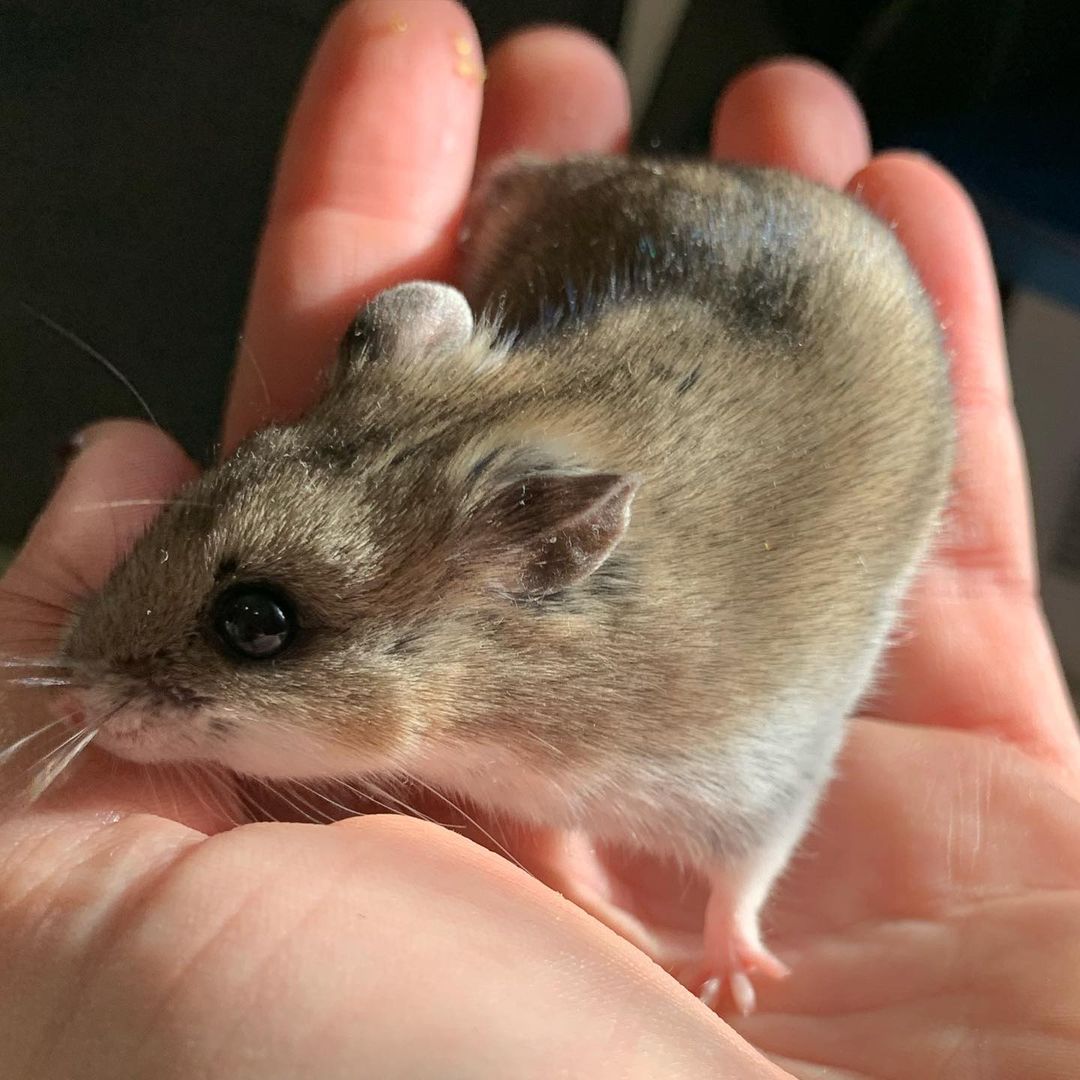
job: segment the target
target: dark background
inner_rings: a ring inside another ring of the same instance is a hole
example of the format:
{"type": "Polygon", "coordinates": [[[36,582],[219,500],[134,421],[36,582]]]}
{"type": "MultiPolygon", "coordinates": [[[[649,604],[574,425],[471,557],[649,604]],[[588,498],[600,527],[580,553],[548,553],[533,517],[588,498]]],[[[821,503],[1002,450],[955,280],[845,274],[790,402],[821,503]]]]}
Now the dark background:
{"type": "MultiPolygon", "coordinates": [[[[275,156],[292,97],[332,4],[308,0],[200,3],[102,0],[0,2],[0,434],[0,543],[18,540],[54,480],[57,450],[76,429],[97,418],[139,412],[128,393],[20,306],[27,302],[90,342],[132,378],[165,426],[202,460],[211,452],[275,156]]],[[[1004,286],[1027,284],[1080,307],[1080,4],[1015,0],[923,0],[741,3],[693,2],[638,131],[638,143],[654,151],[692,151],[704,148],[713,101],[726,79],[755,58],[792,50],[817,57],[846,74],[866,104],[877,146],[905,144],[927,147],[957,171],[975,192],[989,224],[1004,286]]],[[[615,45],[623,11],[619,0],[473,0],[471,8],[486,46],[516,26],[542,21],[574,22],[615,45]]]]}

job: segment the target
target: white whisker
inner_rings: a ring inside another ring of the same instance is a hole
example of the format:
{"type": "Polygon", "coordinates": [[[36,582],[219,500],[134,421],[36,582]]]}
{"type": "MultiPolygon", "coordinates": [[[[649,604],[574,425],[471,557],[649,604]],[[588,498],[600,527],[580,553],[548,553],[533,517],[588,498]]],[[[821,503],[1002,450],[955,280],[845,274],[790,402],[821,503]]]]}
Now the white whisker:
{"type": "Polygon", "coordinates": [[[86,512],[129,507],[162,506],[176,505],[209,508],[214,504],[174,498],[159,498],[157,499],[130,499],[84,504],[71,508],[75,512],[86,512]]]}
{"type": "Polygon", "coordinates": [[[95,737],[98,732],[98,728],[91,728],[80,733],[78,740],[72,748],[58,761],[39,772],[31,786],[29,796],[31,802],[36,801],[70,765],[75,759],[95,737]]]}
{"type": "Polygon", "coordinates": [[[219,815],[227,821],[232,827],[239,827],[243,822],[239,820],[230,813],[219,793],[219,789],[225,782],[224,778],[207,764],[200,762],[192,762],[190,768],[195,774],[192,785],[200,802],[212,817],[219,815]],[[199,779],[200,775],[205,778],[205,784],[200,784],[199,779]],[[207,797],[213,801],[213,807],[208,803],[207,797]]]}
{"type": "Polygon", "coordinates": [[[241,356],[246,355],[250,361],[260,383],[264,396],[266,405],[268,410],[272,409],[272,400],[267,382],[263,372],[256,358],[253,350],[249,346],[245,337],[240,336],[241,356]]]}
{"type": "Polygon", "coordinates": [[[151,794],[156,813],[161,816],[163,808],[162,803],[158,793],[156,784],[154,780],[154,766],[148,763],[143,763],[142,768],[151,791],[151,794]]]}
{"type": "Polygon", "coordinates": [[[0,662],[0,667],[21,668],[31,668],[35,667],[46,668],[67,668],[71,666],[63,662],[45,658],[39,658],[1,657],[0,662]]]}
{"type": "Polygon", "coordinates": [[[64,719],[58,719],[39,728],[27,735],[20,738],[3,750],[0,754],[0,764],[6,761],[12,756],[22,747],[30,742],[34,739],[62,723],[64,719]]]}
{"type": "Polygon", "coordinates": [[[292,784],[301,788],[317,798],[321,799],[330,805],[344,812],[351,817],[356,816],[356,809],[348,807],[315,788],[308,785],[298,780],[292,780],[292,784]]]}
{"type": "MultiPolygon", "coordinates": [[[[78,730],[64,739],[57,745],[42,755],[35,764],[34,768],[41,768],[46,766],[50,760],[63,752],[68,747],[78,739],[87,728],[83,727],[78,730]]],[[[71,714],[72,715],[64,718],[71,719],[75,714],[71,714]]]]}
{"type": "Polygon", "coordinates": [[[45,687],[68,686],[72,685],[72,680],[69,678],[57,677],[21,677],[2,680],[11,685],[16,685],[26,687],[45,687]]]}
{"type": "Polygon", "coordinates": [[[395,796],[378,784],[371,778],[357,778],[358,787],[342,781],[338,782],[361,797],[366,798],[392,813],[403,813],[427,822],[455,830],[463,827],[437,821],[407,801],[395,796]]]}
{"type": "Polygon", "coordinates": [[[447,804],[450,808],[459,813],[474,827],[495,846],[498,851],[524,872],[529,873],[517,858],[510,852],[508,848],[464,809],[460,804],[456,803],[446,795],[427,784],[415,776],[405,774],[409,781],[416,784],[434,796],[447,804]]]}
{"type": "MultiPolygon", "coordinates": [[[[321,818],[324,822],[330,822],[334,820],[332,816],[325,811],[321,811],[299,793],[293,790],[293,793],[311,813],[316,815],[321,818]]],[[[299,781],[294,780],[289,782],[289,787],[295,789],[296,785],[303,787],[312,794],[318,794],[311,789],[299,783],[299,781]]]]}
{"type": "MultiPolygon", "coordinates": [[[[265,788],[273,796],[281,799],[295,810],[302,818],[310,823],[317,823],[311,818],[310,813],[312,808],[308,806],[308,814],[281,789],[285,786],[281,784],[275,785],[261,778],[256,777],[257,782],[265,788]]],[[[325,815],[323,815],[324,821],[329,820],[325,815]]]]}

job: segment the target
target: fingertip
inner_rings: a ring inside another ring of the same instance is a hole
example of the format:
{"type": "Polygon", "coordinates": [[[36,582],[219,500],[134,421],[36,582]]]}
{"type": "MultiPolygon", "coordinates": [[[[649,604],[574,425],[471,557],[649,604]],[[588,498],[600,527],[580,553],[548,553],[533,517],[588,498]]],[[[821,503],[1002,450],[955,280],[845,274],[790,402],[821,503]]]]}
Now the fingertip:
{"type": "Polygon", "coordinates": [[[79,432],[80,448],[70,461],[57,488],[33,526],[26,543],[8,572],[15,578],[25,578],[25,589],[56,581],[69,568],[77,568],[80,579],[92,587],[103,581],[119,554],[160,510],[160,504],[197,475],[197,468],[181,447],[165,432],[145,422],[125,419],[100,421],[79,432]]]}
{"type": "Polygon", "coordinates": [[[785,168],[832,187],[841,188],[851,175],[868,161],[871,150],[869,132],[860,105],[848,85],[831,70],[809,59],[783,58],[766,60],[742,72],[726,87],[717,104],[712,127],[712,156],[752,164],[785,168]]]}
{"type": "Polygon", "coordinates": [[[988,243],[977,209],[965,189],[948,171],[924,154],[905,150],[882,154],[853,177],[848,190],[892,227],[935,304],[948,345],[958,439],[948,509],[930,561],[909,597],[909,620],[920,632],[893,647],[889,664],[893,677],[874,704],[889,719],[991,732],[1022,745],[1029,753],[1062,761],[1075,774],[1077,759],[1075,717],[1064,689],[1057,658],[1038,604],[1037,576],[1024,453],[1011,395],[998,288],[988,243]]]}
{"type": "Polygon", "coordinates": [[[351,0],[338,8],[322,34],[290,122],[270,208],[270,220],[312,209],[333,209],[438,226],[460,196],[471,169],[484,73],[479,39],[469,14],[457,0],[428,0],[422,5],[404,5],[394,0],[351,0]]]}
{"type": "Polygon", "coordinates": [[[583,32],[567,27],[549,26],[521,30],[502,41],[493,51],[489,59],[477,158],[482,163],[508,153],[526,151],[547,157],[557,157],[575,153],[617,152],[625,148],[629,136],[630,104],[626,78],[615,56],[602,42],[583,32]]]}
{"type": "Polygon", "coordinates": [[[241,353],[238,357],[224,421],[224,451],[229,453],[246,434],[272,420],[289,420],[301,415],[317,395],[317,379],[357,306],[383,287],[408,278],[444,279],[451,274],[458,223],[473,171],[483,85],[483,64],[478,36],[465,8],[452,0],[404,3],[399,0],[354,0],[340,8],[322,36],[290,120],[251,289],[241,353]]]}

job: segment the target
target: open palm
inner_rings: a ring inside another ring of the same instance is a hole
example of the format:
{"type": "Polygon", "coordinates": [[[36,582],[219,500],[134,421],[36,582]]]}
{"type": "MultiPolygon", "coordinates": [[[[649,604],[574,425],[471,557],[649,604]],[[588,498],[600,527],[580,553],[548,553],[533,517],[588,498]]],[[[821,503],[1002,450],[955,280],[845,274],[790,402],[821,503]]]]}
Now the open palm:
{"type": "MultiPolygon", "coordinates": [[[[795,970],[789,981],[760,988],[758,1014],[730,1025],[711,1014],[646,957],[509,863],[450,831],[385,814],[320,826],[276,822],[230,828],[240,805],[168,770],[133,769],[88,751],[71,780],[0,827],[0,1077],[85,1077],[467,1077],[1069,1077],[1080,1051],[1080,743],[1037,601],[1022,459],[1009,398],[995,288],[982,234],[965,196],[938,167],[909,153],[870,158],[864,121],[844,87],[814,65],[781,60],[744,75],[728,89],[715,115],[715,155],[785,166],[854,192],[895,226],[940,308],[952,348],[961,445],[948,528],[909,602],[904,634],[852,734],[819,820],[778,891],[765,920],[773,947],[795,970]]],[[[486,87],[473,27],[449,0],[408,4],[350,3],[331,24],[307,79],[281,161],[225,425],[226,447],[266,419],[297,416],[317,392],[317,373],[358,304],[381,287],[410,277],[453,279],[454,232],[475,164],[516,148],[547,154],[621,148],[627,125],[626,90],[610,56],[570,30],[532,30],[507,42],[491,57],[486,87]]],[[[195,473],[175,443],[146,425],[115,422],[94,428],[5,582],[4,651],[24,653],[78,579],[99,582],[153,506],[75,511],[93,504],[162,499],[195,473]]],[[[687,929],[700,916],[693,889],[644,863],[601,851],[587,885],[601,917],[608,901],[638,914],[645,936],[687,929]]],[[[559,845],[532,836],[517,854],[559,882],[559,845]]],[[[40,701],[27,692],[5,709],[13,736],[44,722],[40,701]]]]}

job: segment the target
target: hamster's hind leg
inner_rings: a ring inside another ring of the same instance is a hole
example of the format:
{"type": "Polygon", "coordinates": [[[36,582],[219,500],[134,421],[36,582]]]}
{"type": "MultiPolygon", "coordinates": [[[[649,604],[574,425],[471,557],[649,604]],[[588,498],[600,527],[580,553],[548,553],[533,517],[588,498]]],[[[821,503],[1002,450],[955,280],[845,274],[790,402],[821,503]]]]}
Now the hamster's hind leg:
{"type": "Polygon", "coordinates": [[[713,1009],[721,1004],[723,992],[727,990],[737,1010],[744,1016],[756,1008],[756,996],[751,976],[760,975],[774,980],[788,977],[789,968],[766,947],[761,938],[760,915],[774,884],[786,866],[793,850],[803,835],[810,812],[809,807],[805,813],[793,815],[782,830],[757,850],[735,861],[725,860],[705,868],[710,890],[705,915],[702,961],[695,987],[700,998],[713,1009]]]}

